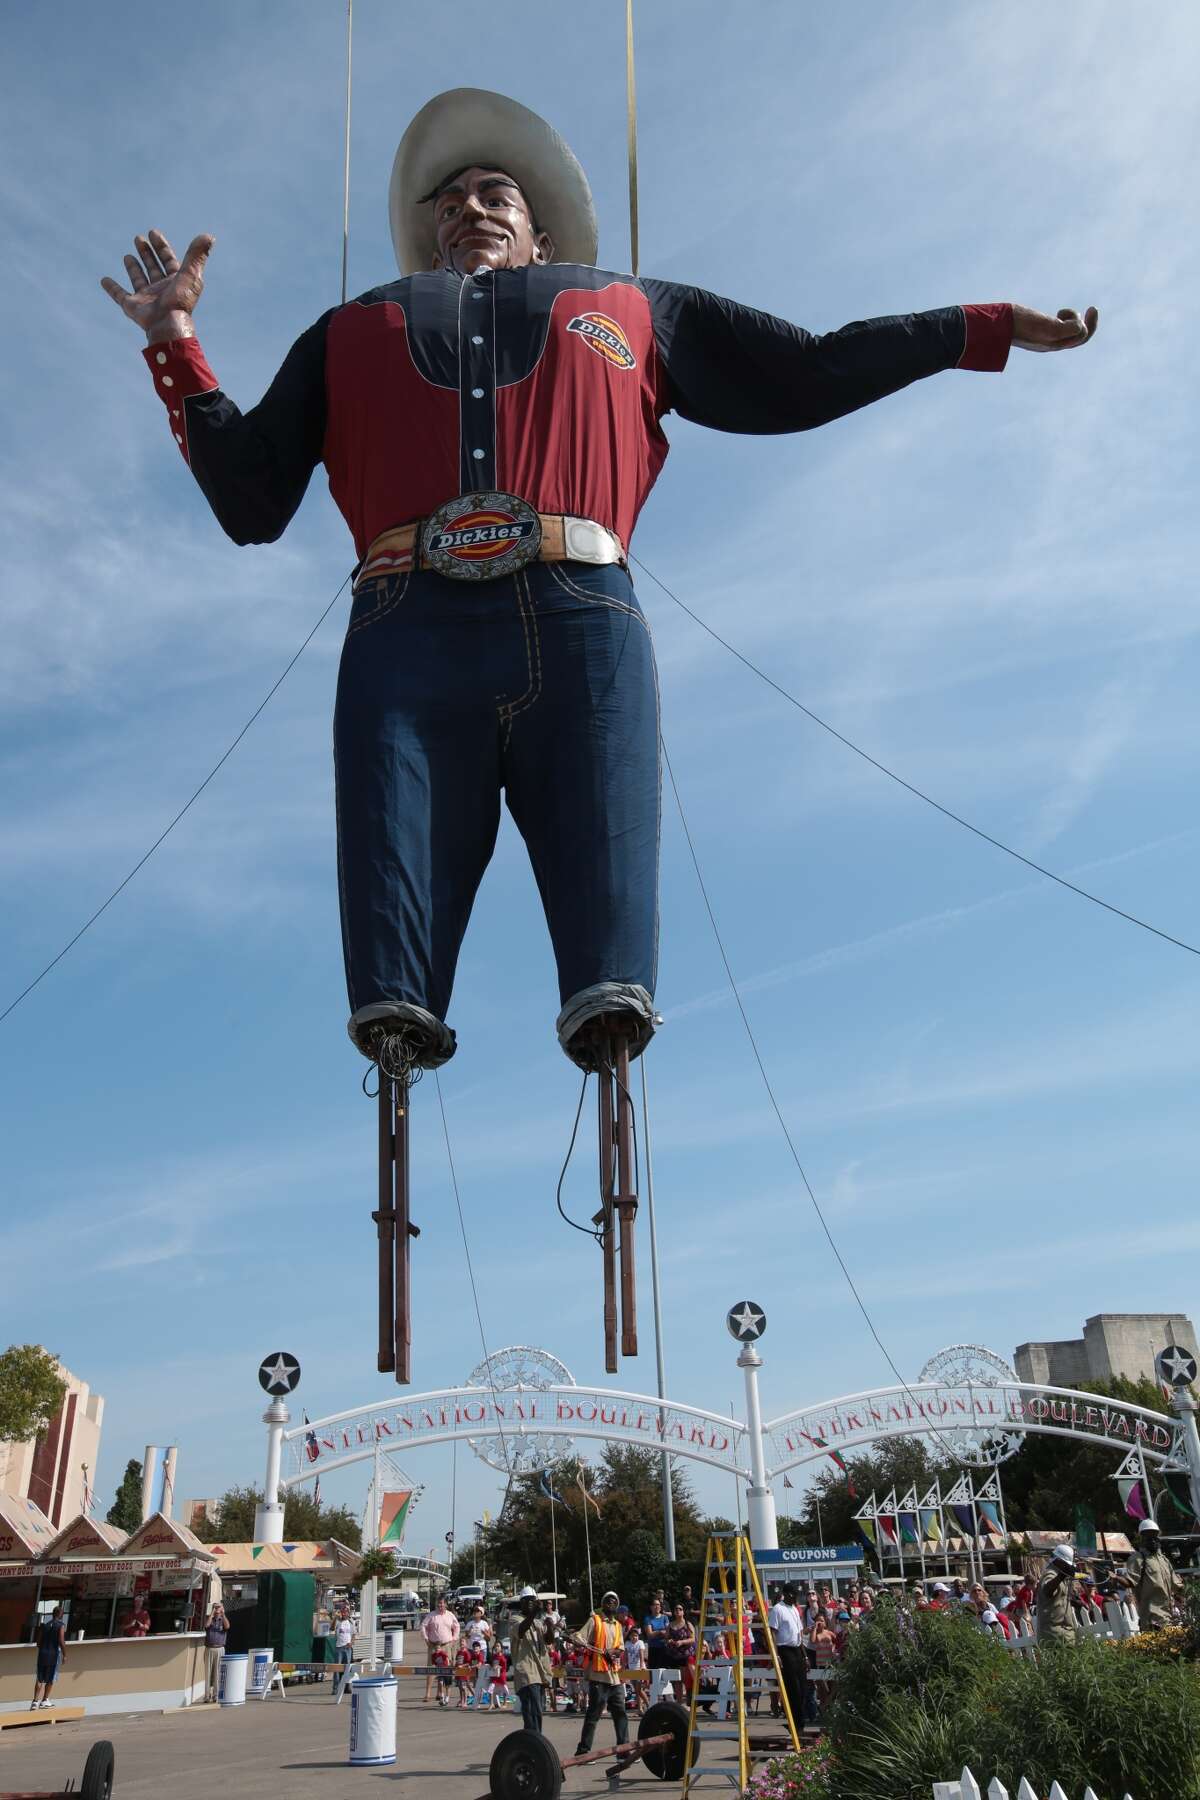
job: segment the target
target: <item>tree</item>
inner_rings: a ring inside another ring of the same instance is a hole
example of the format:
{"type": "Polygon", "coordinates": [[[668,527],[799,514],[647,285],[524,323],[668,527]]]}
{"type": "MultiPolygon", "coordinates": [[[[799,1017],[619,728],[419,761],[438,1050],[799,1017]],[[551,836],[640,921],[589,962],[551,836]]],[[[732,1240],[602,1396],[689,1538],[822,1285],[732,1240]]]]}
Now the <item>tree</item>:
{"type": "Polygon", "coordinates": [[[62,1402],[67,1386],[60,1373],[58,1358],[37,1345],[12,1345],[0,1357],[0,1441],[23,1443],[39,1436],[47,1430],[62,1402]]]}
{"type": "Polygon", "coordinates": [[[133,1532],[142,1521],[141,1501],[143,1466],[138,1459],[129,1459],[113,1503],[107,1514],[107,1522],[129,1532],[133,1532]]]}
{"type": "MultiPolygon", "coordinates": [[[[1108,1446],[1092,1447],[1080,1440],[1043,1433],[1028,1432],[1020,1450],[1000,1468],[1007,1523],[1014,1529],[1072,1529],[1075,1504],[1091,1508],[1098,1531],[1125,1531],[1129,1524],[1113,1474],[1123,1454],[1108,1446]]],[[[1116,1377],[1078,1383],[1081,1390],[1160,1412],[1165,1408],[1161,1390],[1153,1380],[1116,1377]]]]}
{"type": "Polygon", "coordinates": [[[943,1457],[932,1455],[923,1438],[897,1437],[881,1440],[871,1452],[847,1458],[848,1475],[832,1463],[823,1465],[805,1494],[798,1517],[792,1520],[788,1535],[791,1543],[811,1545],[861,1542],[852,1516],[873,1491],[880,1500],[894,1489],[899,1497],[916,1484],[919,1499],[936,1478],[945,1485],[957,1478],[958,1468],[943,1457]]]}
{"type": "MultiPolygon", "coordinates": [[[[310,1493],[293,1492],[285,1494],[283,1529],[287,1540],[319,1541],[332,1537],[356,1551],[361,1545],[361,1528],[356,1518],[344,1507],[317,1510],[310,1493]]],[[[262,1490],[251,1485],[229,1489],[220,1497],[216,1520],[200,1519],[193,1528],[202,1542],[253,1541],[256,1510],[262,1502],[262,1490]]]]}
{"type": "MultiPolygon", "coordinates": [[[[662,1534],[661,1454],[653,1448],[608,1444],[598,1466],[583,1468],[588,1499],[586,1532],[579,1460],[571,1457],[551,1466],[548,1483],[563,1501],[553,1507],[559,1587],[587,1601],[587,1554],[589,1543],[596,1596],[610,1584],[639,1611],[642,1601],[668,1578],[662,1534]]],[[[479,1541],[478,1559],[481,1564],[485,1548],[489,1573],[507,1575],[515,1584],[549,1588],[552,1578],[551,1502],[542,1491],[540,1472],[514,1478],[503,1516],[488,1526],[479,1541]]],[[[706,1531],[684,1473],[673,1464],[672,1481],[678,1555],[683,1563],[703,1556],[706,1531]]],[[[470,1548],[457,1553],[452,1579],[470,1579],[470,1548]]]]}

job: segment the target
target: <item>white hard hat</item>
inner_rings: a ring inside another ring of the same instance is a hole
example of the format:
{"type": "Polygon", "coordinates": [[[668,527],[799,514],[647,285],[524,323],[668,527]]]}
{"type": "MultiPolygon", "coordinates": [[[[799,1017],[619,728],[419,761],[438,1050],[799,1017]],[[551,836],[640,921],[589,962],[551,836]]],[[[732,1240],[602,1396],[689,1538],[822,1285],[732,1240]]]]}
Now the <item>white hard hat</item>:
{"type": "Polygon", "coordinates": [[[537,1598],[536,1590],[531,1586],[527,1585],[518,1593],[517,1598],[522,1600],[525,1598],[537,1598]]]}
{"type": "Polygon", "coordinates": [[[1140,1521],[1138,1529],[1139,1534],[1152,1531],[1156,1532],[1160,1531],[1160,1527],[1155,1519],[1147,1518],[1140,1521]]]}
{"type": "Polygon", "coordinates": [[[1073,1546],[1065,1544],[1060,1544],[1053,1550],[1051,1559],[1060,1561],[1073,1568],[1075,1560],[1075,1552],[1073,1546]]]}

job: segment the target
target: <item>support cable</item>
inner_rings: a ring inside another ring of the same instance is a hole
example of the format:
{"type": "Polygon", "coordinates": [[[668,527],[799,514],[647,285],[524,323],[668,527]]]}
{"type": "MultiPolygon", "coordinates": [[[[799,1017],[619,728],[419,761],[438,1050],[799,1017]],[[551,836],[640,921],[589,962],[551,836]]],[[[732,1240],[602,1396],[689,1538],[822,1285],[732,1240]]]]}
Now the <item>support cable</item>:
{"type": "Polygon", "coordinates": [[[440,1072],[435,1069],[435,1082],[452,1186],[457,1210],[474,1307],[493,1406],[506,1468],[511,1475],[511,1467],[491,1362],[491,1354],[488,1350],[466,1228],[448,1125],[448,1121],[440,1079],[440,1072]]]}
{"type": "Polygon", "coordinates": [[[32,993],[125,889],[183,818],[237,748],[295,666],[350,581],[349,574],[331,599],[301,644],[264,697],[215,764],[159,835],[103,902],[84,923],[57,954],[0,1013],[0,1024],[32,993]]]}
{"type": "Polygon", "coordinates": [[[344,173],[343,228],[341,281],[341,304],[346,305],[347,293],[350,193],[350,161],[351,139],[353,6],[353,0],[347,0],[346,73],[344,140],[344,173]]]}
{"type": "MultiPolygon", "coordinates": [[[[721,960],[764,1087],[792,1159],[827,1242],[872,1338],[903,1391],[915,1402],[916,1398],[882,1339],[865,1304],[830,1228],[802,1162],[776,1096],[734,974],[702,871],[665,742],[660,738],[664,762],[695,874],[721,960]]],[[[946,1452],[950,1461],[957,1464],[962,1459],[932,1425],[929,1430],[946,1452]]]]}
{"type": "Polygon", "coordinates": [[[866,751],[807,706],[726,639],[695,612],[637,557],[630,557],[632,561],[688,616],[721,646],[798,711],[879,772],[951,821],[1035,872],[1089,902],[1189,953],[1200,956],[1200,948],[1101,898],[1021,853],[938,801],[866,751]]]}

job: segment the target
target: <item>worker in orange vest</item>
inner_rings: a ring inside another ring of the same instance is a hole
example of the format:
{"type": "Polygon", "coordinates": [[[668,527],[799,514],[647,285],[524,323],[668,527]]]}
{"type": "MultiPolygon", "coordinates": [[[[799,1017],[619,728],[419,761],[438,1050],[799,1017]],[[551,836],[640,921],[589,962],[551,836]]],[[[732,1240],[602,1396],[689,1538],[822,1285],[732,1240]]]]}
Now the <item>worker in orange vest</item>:
{"type": "Polygon", "coordinates": [[[606,1706],[613,1720],[616,1744],[621,1745],[628,1741],[628,1726],[622,1669],[623,1631],[617,1616],[619,1596],[611,1590],[602,1595],[600,1611],[592,1613],[583,1630],[575,1634],[576,1641],[583,1646],[587,1685],[587,1706],[576,1755],[582,1755],[591,1750],[597,1723],[606,1706]]]}

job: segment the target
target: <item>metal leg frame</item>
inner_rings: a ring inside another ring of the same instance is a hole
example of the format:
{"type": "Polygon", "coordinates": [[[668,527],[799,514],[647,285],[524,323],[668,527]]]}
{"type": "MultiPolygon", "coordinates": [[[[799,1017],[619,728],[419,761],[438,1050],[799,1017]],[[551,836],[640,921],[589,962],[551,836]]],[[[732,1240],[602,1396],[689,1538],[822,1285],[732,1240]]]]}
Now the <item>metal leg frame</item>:
{"type": "Polygon", "coordinates": [[[628,1041],[625,1035],[597,1034],[599,1158],[601,1207],[592,1220],[599,1230],[603,1261],[605,1368],[611,1374],[618,1369],[618,1266],[619,1274],[620,1353],[627,1357],[637,1355],[635,1228],[637,1207],[633,1112],[628,1041]]]}
{"type": "Polygon", "coordinates": [[[419,1230],[410,1220],[409,1168],[409,1118],[411,1083],[386,1075],[380,1067],[378,1103],[379,1158],[378,1209],[371,1214],[378,1227],[378,1371],[395,1373],[398,1384],[411,1382],[410,1239],[419,1236],[419,1230]]]}

